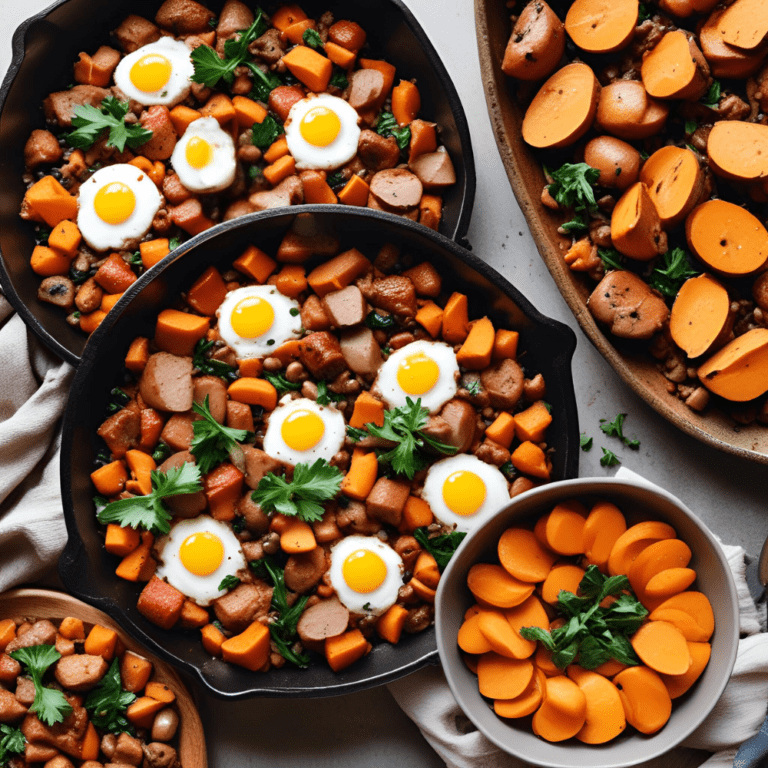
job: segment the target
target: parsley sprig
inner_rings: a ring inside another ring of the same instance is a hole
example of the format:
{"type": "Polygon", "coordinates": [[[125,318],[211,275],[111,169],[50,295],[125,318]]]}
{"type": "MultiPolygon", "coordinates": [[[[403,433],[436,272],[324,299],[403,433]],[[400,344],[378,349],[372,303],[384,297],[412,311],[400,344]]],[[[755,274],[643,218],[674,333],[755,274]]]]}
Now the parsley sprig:
{"type": "Polygon", "coordinates": [[[393,315],[382,315],[374,310],[369,312],[364,321],[367,327],[373,330],[388,330],[392,328],[397,324],[393,315]]]}
{"type": "Polygon", "coordinates": [[[606,272],[610,270],[621,270],[625,269],[624,262],[624,256],[612,247],[604,248],[598,247],[598,254],[603,264],[604,269],[606,272]]]}
{"type": "Polygon", "coordinates": [[[722,88],[720,82],[714,79],[711,85],[700,101],[700,103],[712,109],[716,109],[718,108],[722,92],[722,88]]]}
{"type": "Polygon", "coordinates": [[[592,446],[593,442],[593,438],[582,431],[580,434],[580,446],[581,450],[586,452],[590,450],[592,446]]]}
{"type": "Polygon", "coordinates": [[[225,576],[221,581],[218,586],[218,591],[227,591],[232,589],[238,586],[241,582],[240,578],[236,576],[230,574],[225,576]]]}
{"type": "Polygon", "coordinates": [[[248,48],[251,43],[267,31],[267,26],[262,9],[258,9],[254,21],[247,30],[241,31],[238,39],[226,40],[224,51],[224,59],[220,58],[214,49],[206,45],[201,45],[191,53],[194,69],[192,81],[214,88],[222,78],[226,84],[232,86],[235,68],[242,65],[249,68],[254,78],[254,88],[251,95],[266,102],[271,91],[282,83],[274,73],[262,71],[251,59],[248,48]]]}
{"type": "Polygon", "coordinates": [[[640,447],[640,442],[637,438],[629,439],[623,433],[623,427],[627,414],[623,413],[618,413],[614,420],[609,422],[607,419],[600,419],[600,428],[606,435],[619,438],[628,448],[635,449],[640,447]]]}
{"type": "Polygon", "coordinates": [[[195,346],[193,356],[193,366],[199,370],[203,375],[212,375],[221,378],[226,382],[231,383],[238,378],[238,372],[235,367],[224,362],[208,356],[209,351],[213,348],[214,342],[200,339],[195,346]]]}
{"type": "Polygon", "coordinates": [[[259,504],[265,513],[275,512],[291,516],[297,516],[306,522],[312,522],[322,519],[324,509],[321,502],[332,500],[338,493],[343,476],[340,470],[323,459],[318,459],[311,465],[302,462],[295,466],[292,481],[288,480],[271,472],[262,478],[252,496],[253,501],[259,504]]]}
{"type": "Polygon", "coordinates": [[[143,127],[140,123],[126,124],[124,119],[129,110],[129,102],[120,102],[112,95],[103,100],[98,108],[88,104],[75,106],[71,125],[76,129],[65,136],[66,141],[73,147],[81,149],[88,149],[94,144],[104,130],[110,130],[106,146],[115,148],[122,153],[126,147],[135,148],[149,141],[153,135],[152,131],[143,127]]]}
{"type": "Polygon", "coordinates": [[[5,765],[12,755],[24,753],[25,749],[26,740],[21,730],[6,724],[0,724],[0,765],[5,765]]]}
{"type": "Polygon", "coordinates": [[[566,208],[572,208],[576,211],[593,210],[597,207],[594,189],[594,185],[600,176],[600,171],[583,162],[575,164],[565,163],[559,169],[551,171],[545,167],[545,172],[553,179],[553,183],[549,185],[549,193],[560,205],[566,208]]]}
{"type": "Polygon", "coordinates": [[[91,715],[91,719],[96,728],[116,734],[124,732],[133,734],[134,730],[131,724],[125,716],[125,710],[137,699],[135,694],[123,689],[120,672],[118,659],[114,659],[107,672],[97,686],[89,694],[85,701],[84,705],[91,715]]]}
{"type": "Polygon", "coordinates": [[[282,373],[271,373],[265,372],[264,377],[268,381],[274,386],[280,396],[290,391],[296,391],[300,390],[302,385],[301,382],[289,382],[282,373]]]}
{"type": "Polygon", "coordinates": [[[586,571],[579,585],[581,597],[561,589],[557,605],[567,622],[564,626],[550,632],[538,627],[525,627],[520,630],[520,634],[527,639],[541,642],[552,654],[552,662],[562,670],[578,657],[578,664],[586,669],[594,669],[612,658],[631,667],[640,663],[628,639],[642,624],[648,612],[632,593],[627,577],[623,575],[609,577],[601,573],[593,564],[586,571]],[[609,596],[617,596],[616,600],[607,608],[600,607],[600,602],[609,596]]]}
{"type": "Polygon", "coordinates": [[[205,474],[222,462],[228,457],[231,450],[239,443],[247,439],[250,433],[246,430],[230,428],[221,424],[214,419],[209,408],[209,398],[206,394],[203,404],[193,403],[192,410],[203,418],[193,423],[193,437],[190,447],[190,452],[195,456],[197,465],[201,473],[205,474]]]}
{"type": "Polygon", "coordinates": [[[693,268],[686,252],[678,247],[666,252],[655,266],[649,280],[649,285],[657,290],[668,298],[675,298],[682,285],[687,279],[697,276],[701,273],[693,268]]]}
{"type": "Polygon", "coordinates": [[[466,536],[465,532],[454,531],[450,533],[429,538],[426,528],[422,527],[414,530],[414,536],[419,543],[434,557],[441,572],[445,569],[453,555],[466,536]]]}
{"type": "Polygon", "coordinates": [[[288,603],[288,597],[284,579],[284,570],[275,565],[269,556],[250,564],[255,573],[266,580],[267,578],[273,583],[273,592],[271,604],[271,608],[279,614],[279,618],[268,625],[272,639],[275,643],[281,655],[288,661],[301,668],[307,667],[310,660],[306,654],[298,654],[293,651],[292,646],[295,641],[298,621],[306,606],[308,596],[302,596],[291,607],[288,603]]]}
{"type": "Polygon", "coordinates": [[[343,395],[335,393],[329,390],[325,380],[321,380],[317,382],[317,394],[316,401],[318,405],[329,405],[332,403],[336,403],[344,399],[343,395]]]}
{"type": "Polygon", "coordinates": [[[163,499],[172,496],[193,493],[202,490],[200,468],[194,464],[184,463],[179,467],[170,470],[166,473],[157,470],[151,471],[152,492],[148,495],[122,499],[109,503],[97,513],[97,518],[102,524],[115,523],[125,527],[141,528],[164,534],[169,532],[170,528],[171,515],[163,503],[163,499]]]}
{"type": "Polygon", "coordinates": [[[276,120],[271,115],[267,115],[261,123],[254,123],[252,130],[252,143],[263,151],[269,148],[277,138],[285,133],[283,125],[276,120]]]}
{"type": "Polygon", "coordinates": [[[302,40],[305,45],[315,50],[324,49],[324,45],[319,33],[314,28],[308,28],[303,32],[302,40]]]}
{"type": "Polygon", "coordinates": [[[606,467],[612,467],[621,464],[621,462],[615,454],[611,451],[601,446],[601,449],[603,454],[600,459],[600,465],[606,467]]]}
{"type": "Polygon", "coordinates": [[[394,136],[400,150],[404,151],[409,145],[411,137],[411,131],[409,126],[399,127],[398,123],[393,114],[389,112],[382,112],[376,124],[376,132],[380,135],[384,137],[394,136]]]}
{"type": "Polygon", "coordinates": [[[42,681],[43,677],[50,666],[59,660],[61,656],[52,645],[39,645],[20,649],[9,654],[14,659],[24,665],[26,673],[32,678],[35,688],[35,697],[30,711],[36,713],[41,721],[49,726],[62,722],[72,711],[72,707],[67,701],[62,691],[44,686],[42,681]]]}
{"type": "MultiPolygon", "coordinates": [[[[419,471],[427,466],[428,458],[420,453],[429,447],[441,453],[452,455],[457,452],[457,447],[438,442],[421,431],[429,419],[429,410],[421,405],[420,397],[416,402],[407,397],[405,405],[384,412],[384,424],[380,427],[373,423],[366,423],[367,432],[372,436],[397,443],[396,447],[388,451],[378,451],[378,459],[380,463],[391,468],[394,473],[404,475],[410,479],[419,471]]],[[[366,436],[365,431],[348,428],[347,433],[350,438],[356,441],[366,436]]]]}
{"type": "Polygon", "coordinates": [[[589,224],[585,219],[583,213],[576,213],[572,219],[562,224],[561,229],[570,234],[581,234],[587,232],[589,229],[589,224]]]}

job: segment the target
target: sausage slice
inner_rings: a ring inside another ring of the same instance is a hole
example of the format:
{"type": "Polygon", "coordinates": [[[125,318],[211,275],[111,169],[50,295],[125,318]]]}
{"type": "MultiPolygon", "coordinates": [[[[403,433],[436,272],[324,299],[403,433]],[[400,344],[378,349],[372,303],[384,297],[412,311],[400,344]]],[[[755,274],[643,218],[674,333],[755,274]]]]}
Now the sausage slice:
{"type": "Polygon", "coordinates": [[[422,183],[416,175],[405,169],[399,168],[390,168],[376,173],[373,177],[370,184],[370,192],[381,205],[398,210],[405,210],[418,205],[421,199],[423,190],[422,183]]]}
{"type": "Polygon", "coordinates": [[[349,621],[349,610],[336,598],[331,598],[322,601],[305,610],[298,622],[297,629],[299,636],[303,642],[317,642],[322,641],[329,637],[335,637],[346,631],[349,621]]]}

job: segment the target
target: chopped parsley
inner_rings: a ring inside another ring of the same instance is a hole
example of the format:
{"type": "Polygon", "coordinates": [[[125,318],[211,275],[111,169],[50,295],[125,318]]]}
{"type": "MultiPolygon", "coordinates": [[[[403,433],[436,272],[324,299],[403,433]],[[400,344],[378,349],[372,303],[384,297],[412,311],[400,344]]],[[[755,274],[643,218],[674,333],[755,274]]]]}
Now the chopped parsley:
{"type": "Polygon", "coordinates": [[[336,189],[340,187],[343,187],[346,183],[345,179],[340,171],[335,171],[326,177],[326,182],[332,189],[336,189]]]}
{"type": "Polygon", "coordinates": [[[397,121],[391,112],[382,112],[376,124],[376,132],[380,135],[384,137],[394,136],[400,150],[403,151],[409,146],[411,135],[411,131],[409,126],[399,127],[397,121]]]}
{"type": "Polygon", "coordinates": [[[597,566],[591,565],[586,571],[579,585],[580,596],[562,589],[558,595],[557,608],[567,622],[563,627],[549,631],[539,627],[523,627],[519,633],[526,639],[541,642],[544,647],[552,653],[551,661],[562,670],[577,659],[581,667],[591,670],[612,659],[629,666],[634,666],[640,663],[629,639],[645,620],[648,612],[632,592],[626,575],[608,577],[600,572],[597,566]],[[603,608],[599,604],[608,596],[618,597],[610,606],[603,608]]]}
{"type": "Polygon", "coordinates": [[[517,475],[517,471],[511,461],[507,461],[499,467],[500,470],[505,476],[508,480],[514,480],[517,475]]]}
{"type": "Polygon", "coordinates": [[[157,446],[152,454],[152,458],[158,465],[164,462],[173,452],[171,448],[165,442],[160,442],[157,446]]]}
{"type": "Polygon", "coordinates": [[[640,2],[638,12],[638,19],[637,24],[639,25],[644,21],[651,17],[652,13],[648,6],[640,2]]]}
{"type": "Polygon", "coordinates": [[[479,379],[476,379],[469,382],[465,387],[467,391],[471,396],[475,397],[481,394],[482,390],[482,387],[479,379]]]}
{"type": "Polygon", "coordinates": [[[587,232],[589,229],[589,225],[582,213],[576,213],[572,219],[562,224],[561,227],[564,231],[570,234],[581,234],[587,232]]]}
{"type": "Polygon", "coordinates": [[[603,264],[604,269],[606,272],[610,270],[624,270],[624,257],[615,248],[602,248],[598,247],[598,254],[603,264]]]}
{"type": "Polygon", "coordinates": [[[340,68],[334,65],[332,75],[328,85],[344,90],[349,84],[345,72],[340,68]]]}
{"type": "Polygon", "coordinates": [[[228,575],[223,578],[218,586],[218,591],[227,591],[232,589],[239,585],[242,581],[236,576],[232,575],[228,575]]]}
{"type": "Polygon", "coordinates": [[[611,423],[606,419],[600,419],[600,429],[608,436],[616,437],[621,440],[624,444],[633,449],[639,448],[640,442],[636,439],[628,439],[623,433],[623,424],[628,414],[623,413],[619,413],[611,423]]]}
{"type": "Polygon", "coordinates": [[[37,244],[48,246],[48,239],[50,235],[52,230],[50,228],[43,225],[39,225],[36,230],[35,239],[37,244]]]}
{"type": "Polygon", "coordinates": [[[61,690],[45,687],[42,681],[47,669],[61,658],[61,654],[51,645],[39,645],[19,649],[9,655],[24,666],[26,673],[31,677],[35,687],[35,697],[29,711],[37,714],[40,720],[48,726],[52,726],[63,721],[72,711],[72,707],[67,701],[61,690]]]}
{"type": "Polygon", "coordinates": [[[324,44],[317,30],[309,28],[303,32],[302,40],[305,45],[315,50],[324,49],[324,44]]]}
{"type": "Polygon", "coordinates": [[[668,298],[675,298],[682,285],[687,279],[700,275],[699,271],[693,268],[686,251],[678,247],[666,252],[656,264],[649,278],[649,285],[657,290],[668,298]]]}
{"type": "Polygon", "coordinates": [[[202,405],[196,402],[192,406],[193,411],[204,418],[193,422],[193,437],[190,447],[190,451],[195,457],[197,466],[202,474],[206,474],[228,457],[231,451],[236,445],[249,437],[250,433],[246,430],[229,428],[221,424],[214,419],[209,408],[209,398],[207,394],[202,405]]]}
{"type": "Polygon", "coordinates": [[[110,413],[116,413],[125,407],[130,401],[129,397],[120,387],[115,387],[110,391],[111,400],[107,407],[107,411],[110,413]]]}
{"type": "Polygon", "coordinates": [[[700,101],[701,104],[712,109],[716,109],[718,108],[722,93],[722,88],[720,82],[714,79],[711,85],[700,101]]]}
{"type": "Polygon", "coordinates": [[[193,366],[205,375],[210,375],[219,377],[229,384],[238,378],[238,370],[233,366],[227,363],[220,361],[208,356],[208,352],[213,348],[214,341],[206,341],[204,338],[199,340],[195,346],[193,356],[193,366]]]}
{"type": "Polygon", "coordinates": [[[265,372],[264,376],[275,388],[280,396],[289,391],[297,391],[301,389],[301,382],[289,382],[282,373],[271,373],[265,372]]]}
{"type": "Polygon", "coordinates": [[[170,238],[169,243],[169,250],[172,251],[177,248],[181,245],[181,238],[179,236],[170,238]]]}
{"type": "Polygon", "coordinates": [[[414,530],[414,536],[419,543],[434,557],[440,571],[442,572],[445,568],[455,552],[466,536],[465,532],[454,531],[450,533],[429,538],[426,527],[421,527],[414,530]]]}
{"type": "Polygon", "coordinates": [[[393,315],[381,315],[373,309],[366,317],[364,322],[366,326],[373,330],[388,330],[392,328],[397,324],[393,315]]]}
{"type": "Polygon", "coordinates": [[[261,168],[255,165],[248,166],[247,174],[250,181],[254,181],[255,180],[263,175],[261,168]]]}
{"type": "Polygon", "coordinates": [[[192,493],[202,490],[200,468],[194,464],[185,463],[178,467],[170,470],[166,473],[156,470],[151,472],[152,491],[149,495],[132,497],[111,502],[97,512],[97,518],[102,524],[115,523],[125,527],[141,528],[162,534],[169,533],[170,527],[171,515],[162,502],[167,497],[192,493]]]}
{"type": "Polygon", "coordinates": [[[120,102],[112,95],[103,100],[98,108],[86,103],[75,107],[71,125],[77,129],[65,135],[66,140],[73,148],[88,149],[94,144],[104,130],[109,130],[109,135],[106,143],[106,147],[115,147],[119,152],[123,152],[126,145],[131,148],[135,148],[149,141],[153,137],[153,132],[143,127],[140,123],[126,124],[124,119],[129,110],[129,102],[120,102]]]}
{"type": "Polygon", "coordinates": [[[261,123],[254,123],[252,130],[252,143],[263,151],[269,148],[279,136],[285,133],[283,125],[276,120],[271,115],[267,115],[261,123]]]}
{"type": "Polygon", "coordinates": [[[617,465],[621,463],[617,456],[611,451],[603,447],[601,447],[603,454],[600,460],[600,465],[606,467],[612,467],[617,465]]]}
{"type": "Polygon", "coordinates": [[[321,520],[324,513],[323,502],[333,499],[339,491],[343,476],[338,467],[332,466],[324,459],[318,459],[311,465],[302,462],[295,466],[292,481],[288,480],[271,472],[262,478],[252,496],[253,501],[259,504],[265,513],[274,512],[290,516],[297,516],[306,523],[321,520]]]}
{"type": "Polygon", "coordinates": [[[689,119],[685,121],[685,134],[692,135],[698,128],[698,123],[694,120],[689,119]]]}
{"type": "Polygon", "coordinates": [[[593,444],[593,438],[585,433],[580,433],[580,447],[582,451],[587,452],[590,450],[593,444]]]}
{"type": "Polygon", "coordinates": [[[84,705],[91,715],[92,723],[99,729],[116,734],[124,732],[133,734],[134,730],[124,713],[128,707],[137,698],[135,694],[123,689],[122,685],[118,659],[114,659],[107,672],[96,688],[91,691],[85,701],[84,705]]]}
{"type": "Polygon", "coordinates": [[[332,402],[338,402],[344,399],[344,396],[330,391],[325,380],[320,380],[317,384],[317,389],[318,393],[315,401],[320,405],[328,405],[332,402]]]}
{"type": "Polygon", "coordinates": [[[5,765],[13,754],[23,754],[25,750],[26,739],[20,729],[11,726],[6,724],[0,724],[0,765],[5,765]]]}
{"type": "Polygon", "coordinates": [[[558,204],[566,208],[572,208],[576,211],[593,210],[597,207],[594,188],[600,174],[599,170],[583,162],[575,164],[565,163],[559,169],[551,171],[545,167],[545,171],[554,181],[548,187],[550,195],[556,200],[558,204]]]}

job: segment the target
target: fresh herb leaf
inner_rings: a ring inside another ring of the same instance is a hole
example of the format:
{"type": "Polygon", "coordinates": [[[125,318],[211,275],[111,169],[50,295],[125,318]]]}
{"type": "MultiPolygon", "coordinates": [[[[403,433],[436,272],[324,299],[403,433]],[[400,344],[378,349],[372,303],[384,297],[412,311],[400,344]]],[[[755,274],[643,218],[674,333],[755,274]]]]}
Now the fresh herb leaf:
{"type": "Polygon", "coordinates": [[[678,247],[668,251],[662,256],[661,260],[657,262],[649,279],[649,285],[657,290],[668,298],[675,298],[683,283],[688,279],[700,274],[692,265],[687,254],[683,249],[678,247]]]}
{"type": "Polygon", "coordinates": [[[131,399],[127,395],[120,387],[115,387],[110,391],[111,400],[107,407],[107,411],[110,413],[115,413],[125,407],[131,399]]]}
{"type": "Polygon", "coordinates": [[[593,442],[593,438],[585,433],[580,433],[580,446],[581,450],[586,452],[590,450],[592,446],[593,442]]]}
{"type": "Polygon", "coordinates": [[[217,28],[219,23],[219,19],[215,17],[214,17],[209,20],[208,24],[211,29],[215,29],[217,28]]]}
{"type": "Polygon", "coordinates": [[[397,324],[393,315],[381,315],[373,309],[366,317],[364,322],[366,326],[373,330],[388,330],[392,328],[397,324]]]}
{"type": "Polygon", "coordinates": [[[271,373],[265,372],[264,376],[276,389],[279,395],[282,395],[289,391],[297,391],[301,389],[301,382],[289,382],[282,373],[271,373]]]}
{"type": "Polygon", "coordinates": [[[479,379],[476,379],[469,382],[465,387],[467,391],[471,396],[475,397],[481,394],[482,390],[481,384],[479,379]]]}
{"type": "Polygon", "coordinates": [[[248,167],[247,175],[250,181],[252,181],[264,175],[261,168],[255,165],[252,165],[248,167]]]}
{"type": "Polygon", "coordinates": [[[285,133],[283,125],[276,120],[271,115],[267,115],[261,123],[254,123],[252,130],[252,143],[263,151],[269,148],[276,139],[281,135],[285,133]]]}
{"type": "Polygon", "coordinates": [[[722,93],[722,88],[720,83],[718,80],[714,80],[706,93],[699,102],[707,107],[714,109],[718,108],[722,93]]]}
{"type": "Polygon", "coordinates": [[[218,586],[218,591],[227,591],[232,589],[240,584],[241,580],[236,576],[232,575],[228,575],[223,578],[218,586]]]}
{"type": "Polygon", "coordinates": [[[0,765],[5,766],[12,754],[20,754],[24,753],[25,749],[26,740],[21,730],[6,724],[0,724],[0,765]]]}
{"type": "Polygon", "coordinates": [[[143,271],[144,267],[140,251],[136,251],[130,255],[127,261],[129,264],[137,270],[139,275],[143,271]]]}
{"type": "Polygon", "coordinates": [[[694,153],[698,153],[698,150],[692,145],[688,143],[685,144],[686,148],[690,150],[690,151],[694,153]]]}
{"type": "Polygon", "coordinates": [[[160,442],[157,446],[152,454],[153,459],[157,465],[162,464],[173,452],[171,448],[165,442],[160,442]]]}
{"type": "Polygon", "coordinates": [[[312,28],[307,28],[302,35],[302,40],[305,45],[315,50],[319,50],[324,48],[324,44],[318,32],[312,28]]]}
{"type": "Polygon", "coordinates": [[[639,664],[639,660],[631,646],[628,636],[634,633],[647,617],[648,612],[632,593],[627,576],[608,577],[595,566],[590,566],[584,574],[578,589],[580,596],[563,590],[558,595],[557,607],[567,620],[567,624],[561,628],[549,632],[539,627],[523,627],[519,633],[526,639],[541,642],[552,654],[552,662],[562,669],[575,660],[578,654],[579,664],[586,669],[593,669],[612,658],[630,666],[639,664]],[[599,604],[609,595],[617,598],[610,606],[603,608],[599,604]]]}
{"type": "Polygon", "coordinates": [[[103,100],[98,108],[88,104],[76,105],[71,123],[76,130],[66,134],[65,139],[71,146],[81,149],[88,149],[94,144],[104,130],[108,130],[109,134],[106,147],[115,147],[121,153],[126,147],[135,148],[147,142],[153,137],[153,132],[143,127],[140,123],[126,124],[124,119],[129,109],[129,102],[120,102],[112,95],[103,100]]]}
{"type": "Polygon", "coordinates": [[[399,127],[397,121],[392,113],[388,112],[382,112],[376,124],[376,130],[378,134],[384,137],[394,136],[400,150],[403,151],[409,146],[411,135],[410,126],[399,127]]]}
{"type": "Polygon", "coordinates": [[[231,383],[238,378],[238,369],[227,363],[220,361],[208,356],[208,352],[213,348],[214,342],[203,339],[199,340],[195,346],[193,356],[193,366],[199,370],[202,374],[216,376],[223,379],[226,383],[231,383]]]}
{"type": "Polygon", "coordinates": [[[83,271],[77,270],[73,267],[70,266],[69,277],[76,286],[83,283],[90,278],[93,274],[89,271],[83,271]]]}
{"type": "Polygon", "coordinates": [[[605,271],[614,270],[624,270],[624,258],[615,248],[602,248],[598,247],[598,254],[602,261],[605,271]]]}
{"type": "Polygon", "coordinates": [[[414,536],[421,545],[425,549],[434,557],[440,571],[442,572],[448,564],[455,552],[466,536],[465,532],[454,531],[450,533],[429,538],[427,530],[424,526],[414,531],[414,536]]]}
{"type": "Polygon", "coordinates": [[[606,467],[612,467],[617,465],[621,463],[617,456],[611,451],[603,447],[601,447],[603,454],[600,460],[600,465],[606,467]]]}
{"type": "Polygon", "coordinates": [[[649,159],[649,155],[646,151],[641,149],[640,151],[640,155],[643,162],[649,159]]]}
{"type": "Polygon", "coordinates": [[[638,12],[638,25],[644,21],[651,17],[652,13],[648,6],[640,2],[638,12]]]}
{"type": "Polygon", "coordinates": [[[617,437],[630,448],[638,448],[640,444],[638,439],[628,439],[623,433],[623,424],[628,414],[619,413],[613,421],[609,422],[605,419],[600,419],[601,429],[606,435],[617,437]]]}
{"type": "Polygon", "coordinates": [[[582,162],[575,164],[565,163],[558,170],[550,171],[545,168],[546,173],[553,179],[553,183],[549,185],[549,193],[559,204],[566,208],[572,208],[577,211],[594,210],[597,206],[594,189],[600,174],[599,170],[582,162]]]}
{"type": "Polygon", "coordinates": [[[354,442],[358,442],[363,439],[369,436],[368,431],[364,429],[352,427],[347,424],[346,430],[347,436],[354,442]]]}
{"type": "Polygon", "coordinates": [[[34,702],[28,710],[37,714],[40,720],[49,726],[62,722],[72,711],[72,707],[67,701],[62,691],[43,686],[42,680],[45,673],[51,665],[59,660],[61,656],[52,645],[39,645],[19,649],[9,655],[24,666],[27,674],[32,678],[35,688],[35,695],[34,702]]]}
{"type": "Polygon", "coordinates": [[[302,462],[295,466],[292,482],[287,481],[284,477],[278,476],[271,472],[262,478],[252,495],[252,499],[259,504],[264,512],[269,513],[275,512],[291,516],[297,516],[306,522],[312,522],[322,519],[324,509],[321,503],[333,499],[338,493],[343,476],[338,467],[332,466],[324,459],[318,459],[311,465],[302,462]]]}
{"type": "Polygon", "coordinates": [[[585,219],[583,213],[578,213],[570,220],[561,225],[561,229],[570,234],[580,234],[589,230],[589,224],[585,219]]]}
{"type": "Polygon", "coordinates": [[[182,241],[180,237],[172,237],[169,241],[169,250],[172,251],[180,246],[182,241]]]}
{"type": "Polygon", "coordinates": [[[517,477],[517,472],[516,468],[512,464],[510,460],[501,465],[500,470],[505,476],[508,480],[513,480],[517,477]]]}
{"type": "Polygon", "coordinates": [[[194,67],[194,73],[191,78],[192,81],[213,88],[223,79],[230,86],[234,79],[234,70],[242,64],[249,67],[252,71],[258,68],[246,59],[251,58],[248,50],[249,45],[266,31],[267,27],[262,9],[258,9],[254,21],[247,30],[241,31],[238,40],[230,39],[225,43],[224,58],[220,58],[214,49],[206,45],[199,46],[190,54],[194,67]]]}
{"type": "Polygon", "coordinates": [[[696,131],[698,127],[698,123],[694,120],[685,120],[685,134],[692,135],[696,131]]]}
{"type": "Polygon", "coordinates": [[[318,393],[315,401],[320,405],[328,405],[332,402],[336,403],[344,399],[343,395],[332,392],[328,389],[326,381],[322,380],[317,382],[317,389],[318,393]]]}
{"type": "Polygon", "coordinates": [[[268,625],[272,639],[277,646],[281,655],[288,661],[301,668],[308,666],[309,658],[304,654],[296,654],[292,647],[295,642],[298,621],[306,606],[308,596],[302,596],[290,607],[284,579],[284,570],[275,565],[268,555],[260,560],[250,564],[253,570],[264,579],[268,579],[272,582],[273,590],[271,608],[279,614],[279,618],[268,625]]]}
{"type": "Polygon", "coordinates": [[[346,183],[341,171],[335,171],[328,175],[326,179],[326,183],[334,190],[338,188],[343,187],[346,183]]]}
{"type": "Polygon", "coordinates": [[[420,397],[416,402],[407,397],[405,405],[384,412],[384,424],[380,427],[371,422],[365,425],[370,435],[395,442],[397,446],[389,451],[378,451],[378,462],[390,467],[395,474],[403,474],[411,480],[416,472],[426,467],[428,460],[422,453],[428,446],[441,453],[452,455],[457,452],[457,448],[435,440],[421,431],[427,423],[429,416],[429,410],[421,405],[420,397]]]}
{"type": "Polygon", "coordinates": [[[228,457],[231,450],[240,442],[244,441],[250,434],[247,430],[229,428],[221,424],[214,419],[209,408],[209,398],[207,394],[202,405],[196,402],[192,406],[193,411],[204,418],[193,422],[193,437],[190,447],[191,453],[195,456],[197,466],[202,474],[206,474],[228,457]]]}
{"type": "Polygon", "coordinates": [[[135,694],[123,689],[118,659],[114,659],[107,672],[96,688],[91,691],[85,701],[84,705],[91,715],[92,723],[98,728],[115,734],[126,732],[130,734],[134,733],[133,727],[124,714],[129,705],[137,698],[135,694]]]}
{"type": "Polygon", "coordinates": [[[344,71],[340,68],[334,65],[332,77],[329,82],[329,85],[343,90],[349,85],[348,81],[344,71]]]}
{"type": "Polygon", "coordinates": [[[192,493],[202,490],[200,468],[194,464],[185,463],[178,467],[170,470],[166,473],[157,470],[151,471],[152,492],[148,495],[121,499],[110,503],[97,513],[97,519],[103,524],[114,523],[135,528],[140,528],[164,534],[169,532],[170,528],[171,515],[162,502],[167,497],[192,493]]]}

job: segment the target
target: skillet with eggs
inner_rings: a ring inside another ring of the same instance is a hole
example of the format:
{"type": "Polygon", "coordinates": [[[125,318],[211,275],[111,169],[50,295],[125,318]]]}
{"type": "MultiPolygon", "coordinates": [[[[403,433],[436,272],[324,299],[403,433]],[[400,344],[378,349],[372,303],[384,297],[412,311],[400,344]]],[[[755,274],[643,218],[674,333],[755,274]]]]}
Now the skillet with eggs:
{"type": "Polygon", "coordinates": [[[46,123],[33,131],[24,149],[26,191],[19,215],[36,226],[36,241],[29,267],[42,278],[37,298],[65,310],[67,323],[91,334],[130,284],[184,240],[230,218],[278,206],[314,203],[365,206],[400,215],[437,230],[442,216],[442,193],[456,181],[451,158],[440,144],[439,127],[422,114],[419,87],[366,43],[366,31],[353,20],[335,19],[330,11],[313,20],[297,4],[279,6],[270,17],[237,0],[227,0],[218,14],[195,0],[164,0],[153,20],[131,14],[119,25],[106,45],[81,53],[73,71],[74,86],[50,94],[43,103],[46,123]]]}
{"type": "Polygon", "coordinates": [[[111,456],[91,477],[98,492],[109,501],[97,517],[108,525],[106,549],[121,557],[116,574],[139,583],[138,611],[161,626],[199,633],[210,655],[259,671],[291,663],[301,667],[321,655],[335,672],[362,658],[376,642],[396,643],[431,626],[435,592],[443,568],[465,533],[502,508],[511,497],[549,480],[551,468],[546,441],[550,421],[543,378],[518,364],[518,333],[477,315],[465,294],[445,290],[437,269],[387,243],[368,255],[356,248],[298,265],[285,255],[293,234],[289,231],[273,255],[251,245],[227,268],[212,265],[129,348],[125,364],[132,382],[122,388],[127,402],[97,430],[111,456]],[[135,506],[151,532],[133,535],[125,510],[135,506]]]}

